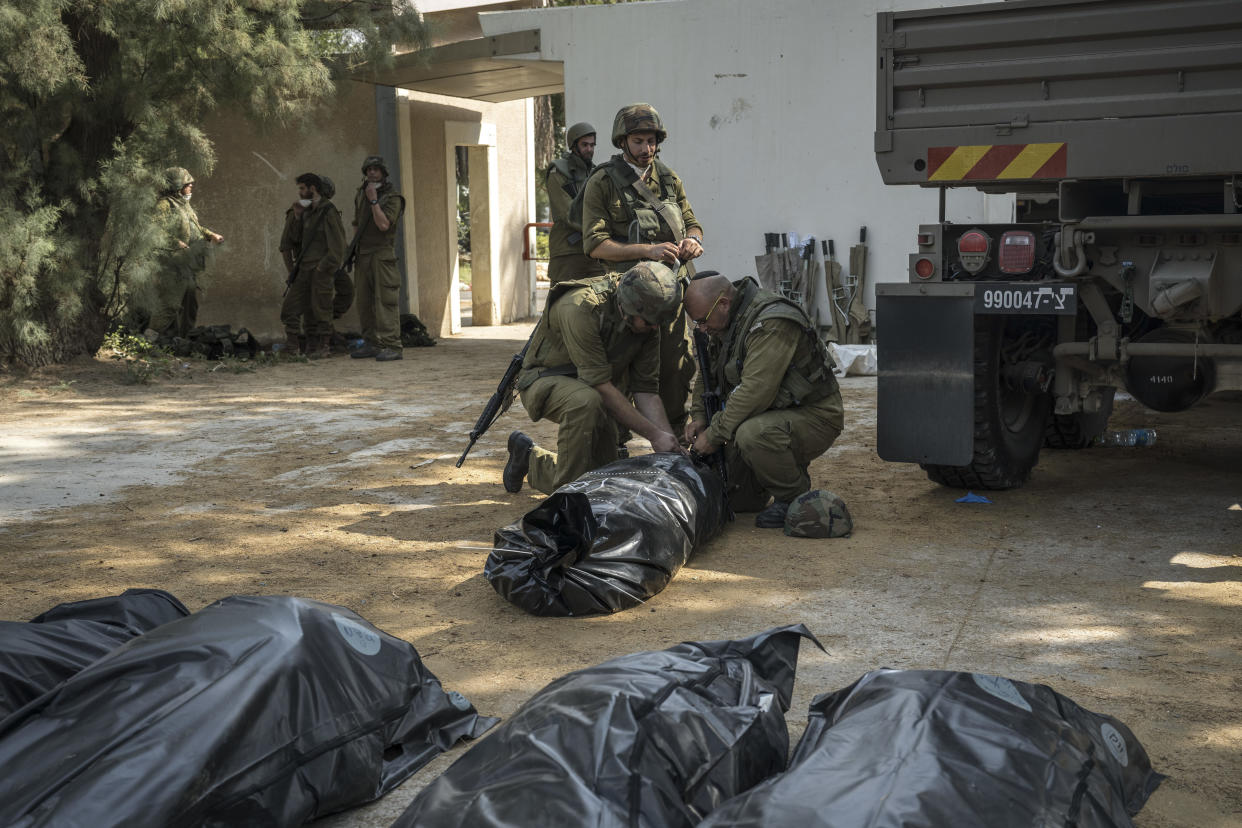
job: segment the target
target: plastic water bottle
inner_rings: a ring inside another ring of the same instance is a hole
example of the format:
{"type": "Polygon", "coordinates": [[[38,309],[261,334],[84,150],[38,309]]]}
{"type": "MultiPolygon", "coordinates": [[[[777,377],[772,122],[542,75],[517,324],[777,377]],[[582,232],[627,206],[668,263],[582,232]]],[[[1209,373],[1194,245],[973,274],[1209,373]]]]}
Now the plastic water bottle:
{"type": "Polygon", "coordinates": [[[1155,429],[1145,428],[1134,429],[1114,430],[1104,432],[1098,437],[1095,444],[1104,447],[1149,447],[1155,444],[1157,435],[1155,429]]]}

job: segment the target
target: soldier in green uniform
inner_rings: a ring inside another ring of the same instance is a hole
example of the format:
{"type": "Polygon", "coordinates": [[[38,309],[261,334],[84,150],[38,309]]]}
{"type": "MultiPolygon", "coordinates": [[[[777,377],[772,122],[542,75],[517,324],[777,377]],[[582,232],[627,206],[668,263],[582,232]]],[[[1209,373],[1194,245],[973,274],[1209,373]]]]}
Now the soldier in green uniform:
{"type": "Polygon", "coordinates": [[[355,214],[353,225],[360,230],[354,276],[359,319],[365,344],[351,354],[352,358],[374,358],[378,361],[401,360],[403,356],[400,326],[399,298],[401,282],[394,245],[406,200],[393,188],[383,157],[370,155],[362,164],[364,179],[355,196],[355,214]]]}
{"type": "MultiPolygon", "coordinates": [[[[306,210],[313,205],[309,193],[304,184],[298,183],[299,198],[287,209],[279,247],[287,271],[291,272],[297,256],[301,248],[303,220],[306,210]]],[[[352,305],[354,294],[353,282],[348,272],[342,267],[338,267],[333,276],[333,294],[332,317],[334,323],[330,338],[330,345],[333,352],[348,352],[344,338],[336,329],[335,322],[347,313],[352,305]]],[[[301,340],[301,351],[305,352],[308,344],[307,340],[301,340]]]]}
{"type": "Polygon", "coordinates": [[[715,384],[725,402],[724,409],[707,423],[702,405],[703,377],[697,378],[691,418],[683,434],[702,455],[725,449],[732,507],[737,512],[757,511],[756,527],[783,528],[790,502],[811,489],[808,467],[811,461],[825,453],[843,429],[843,403],[826,346],[801,307],[780,295],[763,289],[750,277],[734,282],[717,273],[691,282],[685,293],[684,308],[693,323],[708,334],[708,361],[715,384]]]}
{"type": "Polygon", "coordinates": [[[581,189],[593,168],[593,157],[596,144],[596,130],[590,123],[580,122],[568,128],[566,139],[570,150],[565,155],[552,161],[545,173],[545,183],[553,226],[549,235],[549,256],[548,279],[553,285],[568,279],[588,278],[605,273],[605,268],[601,261],[583,253],[581,231],[570,226],[567,221],[572,201],[581,189]]]}
{"type": "Polygon", "coordinates": [[[195,209],[190,204],[195,180],[185,168],[173,167],[165,170],[165,189],[157,203],[158,220],[167,233],[168,241],[161,258],[161,271],[156,286],[157,300],[146,327],[162,335],[183,337],[195,326],[198,309],[197,278],[205,269],[207,262],[207,244],[220,244],[224,237],[200,225],[195,209]]]}
{"type": "Polygon", "coordinates": [[[331,179],[311,173],[304,173],[296,178],[302,210],[300,219],[286,222],[286,232],[280,245],[291,273],[294,265],[287,246],[297,248],[297,271],[288,287],[281,309],[281,320],[286,332],[287,347],[295,352],[301,351],[315,358],[329,357],[332,328],[335,272],[342,266],[346,246],[343,223],[339,209],[330,201],[336,190],[331,179]],[[302,206],[301,201],[309,201],[309,206],[302,206]]]}
{"type": "MultiPolygon", "coordinates": [[[[613,271],[625,271],[641,260],[659,261],[673,267],[703,255],[703,229],[695,217],[680,178],[656,157],[660,144],[668,137],[658,113],[649,104],[639,103],[623,107],[614,118],[611,141],[621,152],[596,168],[588,179],[582,201],[583,251],[605,262],[613,271]]],[[[684,317],[679,313],[661,333],[659,381],[659,392],[668,420],[679,433],[686,420],[686,402],[695,368],[689,352],[688,333],[684,317]]],[[[677,275],[684,282],[689,276],[684,266],[677,275]]]]}
{"type": "Polygon", "coordinates": [[[556,453],[537,446],[523,433],[515,430],[508,439],[509,457],[502,475],[506,491],[519,492],[526,477],[534,488],[548,494],[585,473],[617,459],[617,425],[646,437],[656,452],[681,452],[680,444],[665,415],[658,394],[659,331],[680,308],[680,287],[670,269],[658,263],[642,262],[620,277],[602,276],[586,280],[562,282],[552,288],[545,313],[533,333],[517,383],[522,402],[532,420],[549,419],[559,422],[556,453]]]}

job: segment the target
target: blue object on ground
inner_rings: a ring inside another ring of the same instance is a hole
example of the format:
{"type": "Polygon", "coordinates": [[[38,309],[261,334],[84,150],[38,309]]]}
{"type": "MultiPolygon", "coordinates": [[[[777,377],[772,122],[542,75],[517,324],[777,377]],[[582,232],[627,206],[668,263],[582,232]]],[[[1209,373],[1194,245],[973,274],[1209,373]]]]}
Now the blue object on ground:
{"type": "Polygon", "coordinates": [[[959,498],[954,502],[961,503],[981,503],[990,504],[994,502],[983,496],[977,495],[972,492],[968,492],[967,494],[959,498]]]}

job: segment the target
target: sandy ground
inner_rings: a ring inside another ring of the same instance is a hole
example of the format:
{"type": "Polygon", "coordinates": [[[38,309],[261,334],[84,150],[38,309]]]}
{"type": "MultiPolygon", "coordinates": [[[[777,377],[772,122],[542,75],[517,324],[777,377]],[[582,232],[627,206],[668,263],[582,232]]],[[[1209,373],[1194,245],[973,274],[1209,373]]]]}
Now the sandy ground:
{"type": "MultiPolygon", "coordinates": [[[[857,532],[847,540],[793,540],[740,519],[706,547],[663,593],[643,608],[594,619],[537,619],[501,601],[481,575],[492,533],[539,502],[530,491],[511,496],[499,485],[506,433],[517,426],[550,443],[555,429],[530,423],[518,407],[481,441],[462,470],[453,467],[474,419],[529,326],[473,329],[389,365],[338,358],[237,374],[196,368],[153,386],[124,385],[117,364],[92,359],[21,378],[0,376],[0,618],[23,621],[57,603],[146,586],[168,589],[193,609],[234,593],[293,594],[343,604],[413,644],[447,687],[463,692],[486,714],[506,716],[553,678],[620,654],[692,640],[744,636],[775,625],[804,622],[828,650],[804,646],[790,719],[796,739],[810,699],[879,666],[981,671],[1049,685],[1091,709],[1114,714],[1132,727],[1168,779],[1139,818],[1139,826],[1242,826],[1242,435],[1239,403],[1214,399],[1190,414],[1162,416],[1122,402],[1113,424],[1154,426],[1160,433],[1155,448],[1046,452],[1028,488],[992,495],[993,505],[956,504],[957,492],[935,487],[917,467],[882,463],[874,453],[875,379],[844,380],[848,430],[812,470],[817,483],[843,495],[853,512],[857,532]]],[[[463,751],[458,747],[375,805],[327,820],[333,826],[388,825],[420,788],[463,751]]]]}

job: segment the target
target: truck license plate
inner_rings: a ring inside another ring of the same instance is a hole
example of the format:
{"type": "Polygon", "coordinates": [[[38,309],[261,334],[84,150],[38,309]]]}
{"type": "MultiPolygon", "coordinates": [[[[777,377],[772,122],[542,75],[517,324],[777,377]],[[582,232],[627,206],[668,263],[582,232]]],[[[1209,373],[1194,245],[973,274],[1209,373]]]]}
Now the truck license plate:
{"type": "Polygon", "coordinates": [[[992,283],[988,284],[976,284],[975,295],[975,313],[980,314],[1037,314],[1076,315],[1077,286],[1073,284],[1023,283],[992,283]]]}

